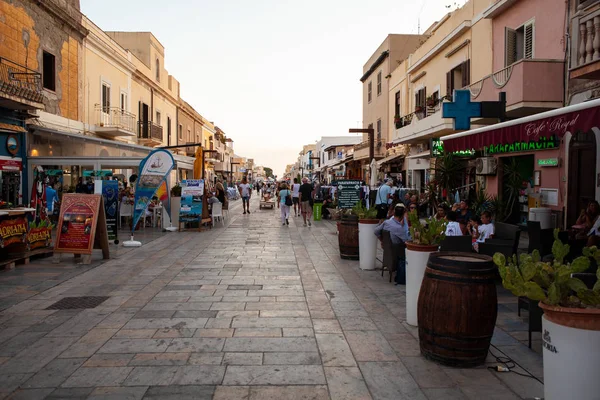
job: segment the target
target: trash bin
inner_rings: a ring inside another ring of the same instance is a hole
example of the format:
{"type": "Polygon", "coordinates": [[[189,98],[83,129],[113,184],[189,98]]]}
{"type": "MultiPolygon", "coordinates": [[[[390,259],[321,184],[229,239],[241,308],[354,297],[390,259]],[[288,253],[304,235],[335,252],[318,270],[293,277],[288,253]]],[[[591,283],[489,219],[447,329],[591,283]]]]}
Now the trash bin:
{"type": "Polygon", "coordinates": [[[323,206],[322,202],[315,202],[313,206],[313,215],[314,221],[321,221],[322,217],[322,206],[323,206]]]}

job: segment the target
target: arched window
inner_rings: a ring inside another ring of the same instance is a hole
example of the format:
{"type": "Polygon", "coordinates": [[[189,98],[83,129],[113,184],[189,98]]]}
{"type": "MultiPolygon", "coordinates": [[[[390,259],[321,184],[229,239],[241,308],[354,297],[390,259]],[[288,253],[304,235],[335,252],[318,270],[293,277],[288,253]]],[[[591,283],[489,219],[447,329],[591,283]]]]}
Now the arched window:
{"type": "Polygon", "coordinates": [[[156,60],[156,80],[159,81],[160,81],[160,62],[158,58],[156,60]]]}

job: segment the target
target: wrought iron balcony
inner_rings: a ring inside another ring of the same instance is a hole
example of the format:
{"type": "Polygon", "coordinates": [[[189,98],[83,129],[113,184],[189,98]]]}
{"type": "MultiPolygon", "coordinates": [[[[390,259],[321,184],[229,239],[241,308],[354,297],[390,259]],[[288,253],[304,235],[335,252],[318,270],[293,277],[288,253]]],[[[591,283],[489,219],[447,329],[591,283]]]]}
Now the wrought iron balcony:
{"type": "Polygon", "coordinates": [[[96,105],[95,107],[97,131],[111,136],[134,136],[136,129],[136,116],[133,114],[118,107],[104,107],[100,105],[96,105]]]}
{"type": "MultiPolygon", "coordinates": [[[[42,103],[44,98],[42,93],[41,78],[41,74],[4,58],[0,58],[0,92],[6,95],[24,99],[36,103],[42,103]]],[[[37,108],[43,108],[40,106],[37,108]]]]}
{"type": "Polygon", "coordinates": [[[163,139],[163,130],[162,126],[157,125],[151,121],[138,121],[138,138],[141,139],[148,140],[154,142],[158,142],[162,143],[163,139]]]}

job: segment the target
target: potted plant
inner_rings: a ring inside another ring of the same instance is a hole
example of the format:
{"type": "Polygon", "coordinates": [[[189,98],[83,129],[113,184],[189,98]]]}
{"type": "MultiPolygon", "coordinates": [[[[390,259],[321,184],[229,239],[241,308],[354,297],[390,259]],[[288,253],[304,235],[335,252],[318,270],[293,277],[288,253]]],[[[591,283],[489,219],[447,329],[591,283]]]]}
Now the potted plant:
{"type": "Polygon", "coordinates": [[[437,103],[437,99],[432,96],[430,96],[426,98],[426,105],[431,108],[435,107],[437,103]]]}
{"type": "Polygon", "coordinates": [[[584,255],[567,264],[564,260],[571,247],[558,240],[558,228],[554,235],[555,239],[552,249],[554,260],[550,262],[543,262],[537,249],[531,254],[521,254],[517,263],[516,255],[509,259],[497,252],[493,258],[502,278],[503,286],[517,296],[524,296],[539,303],[544,312],[542,319],[543,337],[543,346],[544,396],[546,400],[571,398],[576,399],[594,399],[600,392],[600,381],[597,376],[600,365],[600,358],[595,350],[600,342],[600,269],[594,274],[597,280],[591,289],[581,280],[571,274],[585,272],[590,264],[590,256],[600,262],[600,251],[595,247],[584,249],[584,255]]]}
{"type": "Polygon", "coordinates": [[[400,115],[398,114],[397,113],[394,117],[394,120],[395,128],[398,129],[402,127],[402,119],[400,115]]]}
{"type": "Polygon", "coordinates": [[[377,210],[373,207],[369,209],[363,206],[361,202],[358,202],[353,209],[353,213],[358,216],[358,235],[360,268],[364,270],[374,270],[375,266],[377,246],[377,238],[374,232],[376,227],[380,221],[376,218],[377,214],[377,210]]]}
{"type": "Polygon", "coordinates": [[[417,212],[409,212],[408,217],[410,228],[411,241],[406,242],[406,319],[407,323],[414,326],[418,326],[417,310],[419,293],[424,274],[430,254],[437,251],[442,241],[445,237],[446,220],[438,220],[432,217],[426,220],[424,225],[421,223],[417,212]]]}
{"type": "Polygon", "coordinates": [[[416,106],[415,109],[415,113],[419,113],[423,112],[423,107],[419,105],[420,106],[416,106]]]}
{"type": "Polygon", "coordinates": [[[352,209],[345,209],[340,214],[340,219],[337,224],[338,232],[338,240],[341,259],[359,260],[359,248],[358,225],[359,218],[353,211],[352,209]]]}
{"type": "Polygon", "coordinates": [[[177,183],[170,189],[171,199],[170,203],[171,209],[171,214],[170,212],[171,221],[177,223],[179,220],[179,215],[181,204],[181,195],[182,189],[179,183],[177,183]]]}

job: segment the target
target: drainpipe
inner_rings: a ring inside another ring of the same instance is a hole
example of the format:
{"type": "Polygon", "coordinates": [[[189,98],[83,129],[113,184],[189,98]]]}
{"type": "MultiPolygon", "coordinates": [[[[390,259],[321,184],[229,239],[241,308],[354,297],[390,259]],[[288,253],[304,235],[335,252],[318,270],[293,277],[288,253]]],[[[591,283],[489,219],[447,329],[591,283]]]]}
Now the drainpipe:
{"type": "Polygon", "coordinates": [[[565,43],[564,50],[565,52],[563,68],[564,78],[563,102],[563,106],[566,106],[567,100],[567,94],[569,87],[569,73],[568,64],[570,60],[570,52],[571,48],[570,43],[570,35],[569,31],[570,21],[570,14],[571,0],[565,0],[566,8],[565,33],[565,43]]]}
{"type": "Polygon", "coordinates": [[[150,121],[148,128],[148,133],[151,138],[152,135],[152,131],[151,133],[152,128],[152,124],[154,116],[153,105],[153,100],[154,96],[153,94],[154,92],[152,87],[150,91],[151,93],[150,110],[149,123],[150,121]]]}

